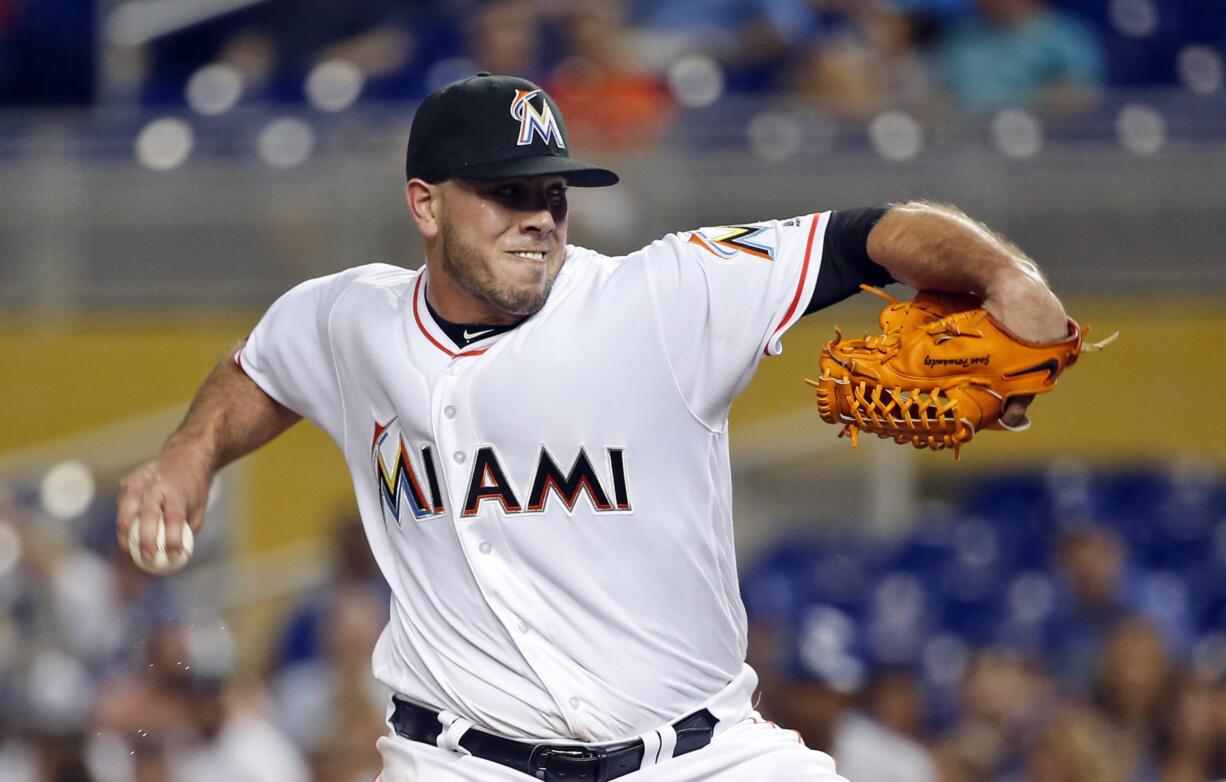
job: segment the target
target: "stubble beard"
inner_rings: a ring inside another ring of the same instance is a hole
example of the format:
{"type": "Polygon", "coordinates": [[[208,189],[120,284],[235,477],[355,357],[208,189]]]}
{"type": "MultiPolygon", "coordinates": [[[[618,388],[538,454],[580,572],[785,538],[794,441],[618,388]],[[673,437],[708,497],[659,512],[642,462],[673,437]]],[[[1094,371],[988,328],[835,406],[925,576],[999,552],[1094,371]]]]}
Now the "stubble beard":
{"type": "Polygon", "coordinates": [[[539,288],[517,288],[499,280],[490,265],[485,262],[479,249],[465,242],[454,229],[450,221],[442,224],[442,239],[441,256],[443,269],[466,291],[479,300],[513,316],[526,317],[533,315],[542,308],[551,290],[558,269],[547,269],[544,285],[539,288]]]}

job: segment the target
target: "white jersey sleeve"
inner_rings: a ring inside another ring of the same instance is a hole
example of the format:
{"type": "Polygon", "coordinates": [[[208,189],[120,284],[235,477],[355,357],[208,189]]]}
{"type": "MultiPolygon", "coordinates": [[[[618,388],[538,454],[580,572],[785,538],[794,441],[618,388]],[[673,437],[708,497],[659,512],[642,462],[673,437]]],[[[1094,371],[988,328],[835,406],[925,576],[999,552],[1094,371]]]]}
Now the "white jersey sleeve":
{"type": "Polygon", "coordinates": [[[252,332],[236,359],[244,372],[266,393],[287,408],[317,424],[336,442],[343,445],[343,409],[331,334],[331,318],[337,303],[364,266],[306,281],[291,289],[274,302],[252,332]]]}
{"type": "Polygon", "coordinates": [[[676,381],[692,412],[712,429],[721,428],[734,398],[750,380],[761,357],[782,353],[781,337],[804,313],[814,293],[821,261],[824,234],[831,213],[825,212],[784,220],[704,228],[670,235],[642,250],[653,303],[676,381]]]}

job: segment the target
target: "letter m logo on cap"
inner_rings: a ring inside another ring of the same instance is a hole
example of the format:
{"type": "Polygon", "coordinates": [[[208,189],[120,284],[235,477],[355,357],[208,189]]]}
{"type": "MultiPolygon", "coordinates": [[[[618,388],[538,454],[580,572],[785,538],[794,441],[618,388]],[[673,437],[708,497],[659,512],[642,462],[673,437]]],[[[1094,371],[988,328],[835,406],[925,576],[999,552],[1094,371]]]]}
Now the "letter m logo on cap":
{"type": "Polygon", "coordinates": [[[559,148],[565,148],[565,143],[559,126],[548,102],[542,97],[542,108],[539,112],[530,100],[535,96],[544,94],[541,89],[534,90],[516,90],[516,95],[511,105],[510,112],[512,117],[520,122],[520,127],[517,145],[522,146],[532,144],[533,133],[538,133],[548,146],[551,136],[559,148]]]}

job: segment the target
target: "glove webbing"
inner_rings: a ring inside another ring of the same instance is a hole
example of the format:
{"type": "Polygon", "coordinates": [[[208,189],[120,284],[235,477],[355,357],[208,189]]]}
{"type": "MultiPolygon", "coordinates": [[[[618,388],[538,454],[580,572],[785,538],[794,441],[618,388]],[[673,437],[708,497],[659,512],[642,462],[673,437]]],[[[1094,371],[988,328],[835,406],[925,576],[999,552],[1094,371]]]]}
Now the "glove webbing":
{"type": "Polygon", "coordinates": [[[826,383],[806,379],[807,383],[815,388],[818,413],[827,421],[844,423],[839,437],[850,437],[853,447],[858,445],[858,432],[862,430],[893,439],[900,444],[911,444],[918,448],[937,450],[953,448],[957,459],[961,445],[973,438],[974,430],[969,420],[958,415],[958,401],[945,395],[939,386],[927,393],[917,389],[906,391],[899,387],[888,389],[878,386],[871,387],[864,381],[854,384],[846,378],[839,378],[827,372],[821,377],[826,383]],[[908,431],[900,432],[900,426],[905,426],[908,431]]]}

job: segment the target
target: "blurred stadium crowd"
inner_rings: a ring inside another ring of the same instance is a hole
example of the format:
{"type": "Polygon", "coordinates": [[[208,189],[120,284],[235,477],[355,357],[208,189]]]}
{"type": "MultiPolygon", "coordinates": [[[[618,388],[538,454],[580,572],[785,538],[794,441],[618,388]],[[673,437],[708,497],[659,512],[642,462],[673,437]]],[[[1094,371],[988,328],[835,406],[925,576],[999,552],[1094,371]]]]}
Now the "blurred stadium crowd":
{"type": "Polygon", "coordinates": [[[1182,85],[1200,94],[1220,91],[1226,38],[1226,7],[1210,0],[571,0],[211,0],[207,2],[74,0],[6,0],[0,4],[0,103],[15,105],[130,103],[165,106],[190,105],[205,114],[219,114],[241,102],[307,103],[334,112],[361,100],[414,102],[437,86],[480,69],[525,75],[543,84],[557,97],[572,125],[610,143],[648,140],[675,108],[701,106],[725,94],[773,94],[798,98],[835,117],[865,118],[887,107],[908,107],[925,116],[974,115],[1021,105],[1059,114],[1092,109],[1100,86],[1139,88],[1182,85]]]}
{"type": "MultiPolygon", "coordinates": [[[[0,781],[26,782],[369,782],[380,770],[374,744],[387,731],[383,723],[386,694],[370,674],[371,651],[387,617],[389,596],[357,521],[339,524],[328,548],[331,564],[272,634],[276,641],[246,666],[215,592],[186,577],[159,578],[140,572],[114,544],[114,493],[101,492],[85,506],[66,511],[44,488],[12,484],[0,501],[0,781]]],[[[192,570],[206,569],[225,559],[224,546],[206,547],[193,559],[192,570]]]]}
{"type": "MultiPolygon", "coordinates": [[[[837,757],[843,773],[856,782],[1202,782],[1226,778],[1226,485],[1207,467],[1188,465],[1162,472],[1096,473],[1069,462],[1042,474],[1003,474],[979,480],[957,503],[928,505],[910,533],[886,539],[807,537],[783,542],[742,575],[751,626],[750,659],[762,676],[761,711],[837,757]]],[[[333,564],[284,620],[250,671],[236,665],[235,642],[215,604],[179,579],[152,578],[135,569],[113,546],[111,498],[104,496],[67,524],[37,491],[16,489],[0,505],[0,778],[8,782],[356,782],[369,782],[378,769],[373,743],[382,732],[386,697],[369,673],[370,651],[386,617],[387,595],[356,522],[339,523],[328,548],[333,564]]],[[[206,549],[194,569],[224,554],[206,549]]]]}

